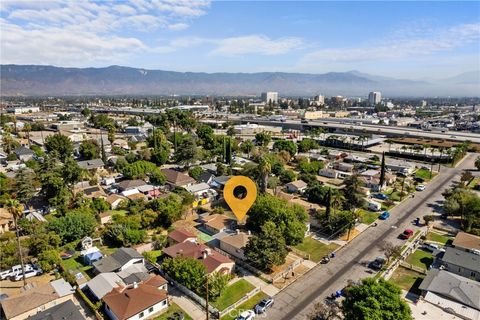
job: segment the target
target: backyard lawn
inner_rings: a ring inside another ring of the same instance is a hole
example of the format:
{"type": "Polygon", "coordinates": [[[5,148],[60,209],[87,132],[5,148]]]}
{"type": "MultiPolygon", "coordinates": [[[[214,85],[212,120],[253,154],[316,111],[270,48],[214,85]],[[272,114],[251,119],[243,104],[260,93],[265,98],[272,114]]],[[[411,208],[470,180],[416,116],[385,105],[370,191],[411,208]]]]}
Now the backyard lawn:
{"type": "Polygon", "coordinates": [[[221,296],[220,296],[211,304],[221,311],[228,307],[240,299],[249,292],[255,288],[254,286],[244,279],[241,279],[226,287],[224,291],[221,296]]]}
{"type": "Polygon", "coordinates": [[[192,320],[192,318],[177,305],[174,303],[170,303],[170,305],[166,311],[159,316],[154,319],[157,320],[168,320],[170,316],[171,316],[176,312],[180,312],[184,315],[184,319],[187,320],[192,320]]]}
{"type": "Polygon", "coordinates": [[[65,270],[77,270],[82,271],[82,272],[86,277],[88,280],[90,277],[88,271],[92,269],[92,266],[86,266],[84,265],[80,262],[82,258],[78,255],[74,255],[74,256],[68,259],[62,260],[61,264],[65,270]]]}
{"type": "Polygon", "coordinates": [[[264,292],[259,292],[248,300],[235,309],[230,312],[226,315],[221,318],[221,320],[232,320],[236,319],[236,317],[240,315],[240,313],[246,310],[250,310],[254,308],[256,304],[260,302],[260,301],[268,296],[264,292]]]}
{"type": "Polygon", "coordinates": [[[322,258],[338,248],[338,245],[332,243],[328,245],[316,240],[311,237],[304,238],[303,243],[296,245],[295,248],[310,255],[310,260],[315,262],[319,262],[322,258]]]}
{"type": "Polygon", "coordinates": [[[397,285],[403,289],[411,292],[415,294],[421,294],[418,288],[425,276],[420,273],[408,269],[403,267],[398,267],[393,274],[390,280],[397,285]]]}
{"type": "Polygon", "coordinates": [[[411,264],[424,269],[428,270],[428,267],[433,263],[434,259],[433,255],[431,253],[418,249],[410,255],[408,257],[406,260],[407,263],[411,264]]]}
{"type": "Polygon", "coordinates": [[[427,240],[437,242],[445,245],[448,241],[452,239],[453,238],[434,232],[429,232],[427,235],[427,240]]]}

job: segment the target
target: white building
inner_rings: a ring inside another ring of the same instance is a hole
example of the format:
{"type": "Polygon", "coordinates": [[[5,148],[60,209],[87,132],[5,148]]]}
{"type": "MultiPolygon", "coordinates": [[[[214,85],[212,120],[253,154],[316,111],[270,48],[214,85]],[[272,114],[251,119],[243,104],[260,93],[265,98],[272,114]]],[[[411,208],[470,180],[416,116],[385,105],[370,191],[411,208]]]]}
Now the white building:
{"type": "Polygon", "coordinates": [[[35,107],[32,106],[28,107],[18,107],[8,108],[7,111],[8,113],[21,114],[26,114],[31,113],[40,112],[40,108],[39,107],[35,107]]]}
{"type": "Polygon", "coordinates": [[[370,92],[368,97],[368,101],[370,105],[375,105],[381,102],[381,93],[379,92],[370,92]]]}
{"type": "Polygon", "coordinates": [[[271,100],[272,104],[278,104],[278,92],[265,92],[261,94],[261,98],[263,102],[269,103],[271,100]]]}
{"type": "Polygon", "coordinates": [[[325,97],[322,95],[318,95],[314,97],[314,103],[319,106],[324,105],[325,97]]]}

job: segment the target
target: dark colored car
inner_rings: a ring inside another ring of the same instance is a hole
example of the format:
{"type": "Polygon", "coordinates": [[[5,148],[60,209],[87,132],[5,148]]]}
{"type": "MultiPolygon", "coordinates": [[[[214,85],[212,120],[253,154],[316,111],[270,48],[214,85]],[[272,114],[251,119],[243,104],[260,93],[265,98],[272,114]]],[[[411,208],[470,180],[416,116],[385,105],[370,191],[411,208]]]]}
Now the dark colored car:
{"type": "Polygon", "coordinates": [[[373,261],[369,263],[368,267],[375,270],[380,270],[385,264],[387,260],[385,257],[381,256],[379,256],[373,261]]]}
{"type": "Polygon", "coordinates": [[[373,197],[377,199],[384,200],[386,200],[390,198],[386,195],[382,193],[376,193],[378,194],[374,194],[373,197]]]}

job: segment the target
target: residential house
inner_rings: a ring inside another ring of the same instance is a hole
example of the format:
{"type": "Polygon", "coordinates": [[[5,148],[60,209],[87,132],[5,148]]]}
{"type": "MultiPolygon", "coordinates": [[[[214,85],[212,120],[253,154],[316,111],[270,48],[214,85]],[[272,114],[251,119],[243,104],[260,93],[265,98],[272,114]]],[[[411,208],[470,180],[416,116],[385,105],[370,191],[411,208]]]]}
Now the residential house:
{"type": "Polygon", "coordinates": [[[222,274],[230,274],[232,271],[234,266],[234,262],[229,258],[221,254],[202,244],[187,241],[168,247],[163,249],[163,253],[167,256],[173,258],[180,256],[190,257],[198,260],[205,266],[208,273],[218,272],[222,274]]]}
{"type": "Polygon", "coordinates": [[[6,299],[0,302],[3,313],[6,320],[22,320],[35,315],[41,311],[46,310],[69,300],[72,300],[75,289],[67,282],[63,279],[60,279],[29,289],[18,295],[6,299]]]}
{"type": "Polygon", "coordinates": [[[212,188],[220,190],[224,190],[223,189],[226,183],[230,178],[230,176],[220,176],[215,178],[214,178],[210,185],[211,185],[212,188]]]}
{"type": "Polygon", "coordinates": [[[202,217],[201,221],[202,223],[202,227],[206,229],[209,233],[213,234],[217,234],[218,233],[223,232],[234,227],[235,220],[225,215],[221,214],[212,214],[205,217],[202,217]]]}
{"type": "Polygon", "coordinates": [[[443,256],[441,260],[443,265],[448,271],[461,276],[479,281],[480,281],[480,252],[470,251],[465,251],[465,249],[453,247],[447,247],[443,256]]]}
{"type": "Polygon", "coordinates": [[[204,171],[209,173],[215,175],[217,171],[217,167],[216,163],[210,163],[201,165],[200,166],[204,171]]]}
{"type": "Polygon", "coordinates": [[[126,200],[126,198],[120,195],[115,194],[111,194],[105,199],[109,204],[112,210],[116,210],[121,203],[121,202],[126,200]]]}
{"type": "Polygon", "coordinates": [[[176,187],[180,187],[185,188],[192,185],[196,183],[194,179],[187,175],[181,172],[171,169],[162,169],[161,171],[163,172],[166,178],[167,183],[172,189],[176,187]]]}
{"type": "Polygon", "coordinates": [[[13,217],[11,213],[5,208],[0,208],[0,234],[2,234],[5,232],[10,231],[13,221],[13,217]]]}
{"type": "Polygon", "coordinates": [[[422,296],[424,300],[442,309],[448,313],[452,314],[464,319],[480,319],[480,283],[445,270],[435,269],[430,269],[419,287],[422,292],[422,296]]]}
{"type": "Polygon", "coordinates": [[[147,185],[147,184],[144,180],[138,179],[134,180],[126,180],[122,181],[117,184],[118,187],[121,192],[130,190],[135,189],[141,186],[147,185]]]}
{"type": "Polygon", "coordinates": [[[195,199],[193,205],[194,207],[208,203],[217,199],[218,195],[217,191],[213,190],[207,183],[199,183],[184,187],[187,191],[194,195],[195,199]]]}
{"type": "Polygon", "coordinates": [[[87,282],[86,287],[96,300],[101,300],[104,296],[110,292],[115,288],[119,286],[125,286],[125,284],[120,276],[113,272],[107,272],[99,274],[87,282]]]}
{"type": "Polygon", "coordinates": [[[21,146],[13,150],[13,152],[17,157],[20,160],[24,162],[28,161],[28,160],[32,159],[35,154],[32,150],[24,146],[21,146]]]}
{"type": "Polygon", "coordinates": [[[480,236],[478,236],[464,232],[458,232],[452,244],[455,248],[460,249],[471,252],[480,251],[480,236]]]}
{"type": "Polygon", "coordinates": [[[302,180],[297,180],[286,184],[286,186],[287,192],[292,193],[298,193],[303,194],[307,188],[308,186],[308,184],[302,180]]]}
{"type": "Polygon", "coordinates": [[[207,171],[204,171],[199,177],[198,181],[202,183],[206,183],[210,185],[212,183],[216,176],[213,174],[207,171]]]}
{"type": "Polygon", "coordinates": [[[115,139],[112,144],[112,147],[117,147],[121,148],[125,150],[129,150],[130,149],[127,141],[123,139],[115,139]]]}
{"type": "Polygon", "coordinates": [[[334,169],[336,169],[336,170],[348,173],[353,173],[354,165],[347,163],[339,162],[337,162],[333,164],[334,169]]]}
{"type": "Polygon", "coordinates": [[[95,185],[97,186],[90,186],[81,190],[80,191],[88,198],[101,198],[106,199],[107,195],[104,190],[101,186],[95,185]]]}
{"type": "Polygon", "coordinates": [[[224,251],[233,256],[242,260],[246,259],[244,252],[246,246],[251,236],[250,232],[246,233],[242,232],[237,231],[237,232],[233,234],[228,235],[219,239],[219,247],[224,251]]]}
{"type": "Polygon", "coordinates": [[[79,167],[82,169],[94,171],[94,170],[98,170],[104,168],[105,163],[101,160],[103,159],[94,159],[90,160],[80,161],[77,162],[79,167]]]}
{"type": "Polygon", "coordinates": [[[137,283],[126,287],[122,286],[115,288],[109,293],[102,298],[105,304],[105,313],[113,320],[135,320],[144,318],[146,319],[150,318],[168,308],[168,298],[167,291],[158,286],[159,282],[155,278],[161,276],[157,276],[148,281],[138,284],[137,283]]]}
{"type": "Polygon", "coordinates": [[[196,235],[189,231],[185,229],[175,229],[175,230],[169,233],[168,236],[168,241],[169,245],[174,245],[176,244],[186,242],[184,241],[196,242],[197,238],[196,235]]]}
{"type": "Polygon", "coordinates": [[[80,311],[81,307],[77,305],[71,300],[66,301],[61,303],[44,311],[42,311],[34,315],[27,318],[27,320],[61,320],[65,319],[72,320],[84,320],[86,319],[80,311]]]}
{"type": "Polygon", "coordinates": [[[114,272],[123,270],[129,267],[134,264],[144,264],[144,257],[135,250],[131,248],[122,247],[115,252],[111,255],[106,257],[99,261],[93,263],[95,273],[114,272]]]}

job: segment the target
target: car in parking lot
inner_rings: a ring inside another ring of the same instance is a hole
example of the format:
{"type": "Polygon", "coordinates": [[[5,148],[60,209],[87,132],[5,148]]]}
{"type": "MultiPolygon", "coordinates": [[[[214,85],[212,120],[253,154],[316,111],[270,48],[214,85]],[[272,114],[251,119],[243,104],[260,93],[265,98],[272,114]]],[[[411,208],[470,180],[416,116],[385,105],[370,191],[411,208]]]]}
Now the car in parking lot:
{"type": "Polygon", "coordinates": [[[378,218],[381,220],[385,220],[389,218],[390,217],[390,213],[387,211],[385,211],[381,213],[378,218]]]}
{"type": "Polygon", "coordinates": [[[243,311],[236,319],[237,320],[251,320],[255,318],[255,312],[252,310],[245,310],[247,311],[243,311]]]}
{"type": "Polygon", "coordinates": [[[260,314],[266,312],[267,309],[273,306],[274,302],[274,299],[270,297],[271,298],[266,298],[262,300],[255,306],[254,310],[256,314],[260,314]]]}
{"type": "Polygon", "coordinates": [[[405,239],[405,240],[410,238],[412,237],[414,233],[412,229],[405,229],[403,233],[399,235],[400,239],[405,239]]]}
{"type": "Polygon", "coordinates": [[[419,184],[421,185],[417,185],[416,187],[416,191],[424,191],[425,189],[425,185],[419,184]]]}

